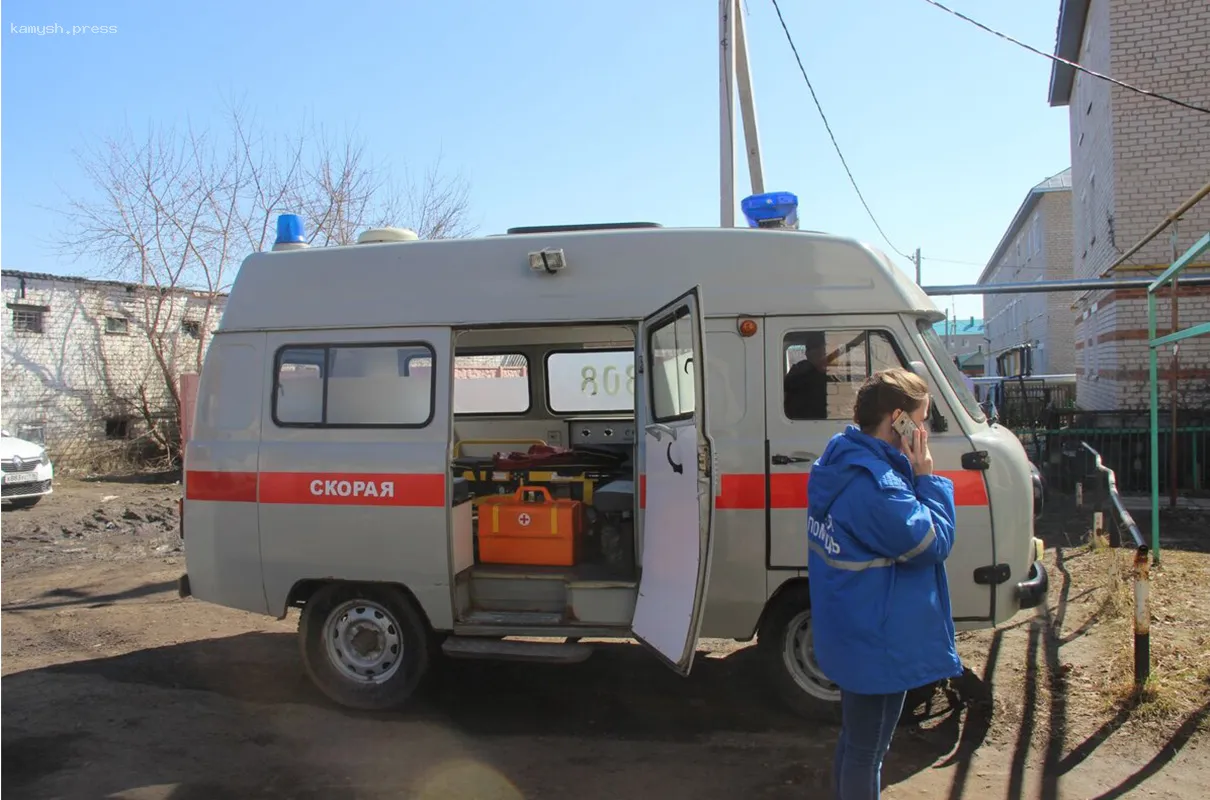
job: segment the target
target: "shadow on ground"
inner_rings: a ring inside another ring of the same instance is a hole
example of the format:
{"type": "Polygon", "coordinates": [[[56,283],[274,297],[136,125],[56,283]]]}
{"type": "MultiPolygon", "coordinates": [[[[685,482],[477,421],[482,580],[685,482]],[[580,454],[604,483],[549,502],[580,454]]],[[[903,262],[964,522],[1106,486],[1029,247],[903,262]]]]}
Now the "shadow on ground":
{"type": "Polygon", "coordinates": [[[121,592],[98,594],[88,592],[86,588],[60,588],[47,591],[33,600],[6,604],[1,607],[4,612],[13,613],[48,610],[80,606],[91,608],[99,608],[123,601],[144,598],[174,590],[178,587],[176,580],[144,584],[121,592]]]}
{"type": "MultiPolygon", "coordinates": [[[[686,770],[685,758],[712,760],[718,734],[775,734],[772,750],[757,743],[717,757],[742,761],[728,780],[768,784],[773,796],[798,796],[805,789],[827,790],[836,728],[817,725],[779,710],[765,693],[752,647],[719,659],[700,654],[690,677],[681,679],[636,645],[602,644],[585,663],[569,666],[441,660],[408,708],[397,712],[376,714],[352,712],[331,705],[308,681],[299,662],[296,636],[282,633],[250,633],[59,665],[5,677],[4,789],[56,787],[39,782],[63,770],[94,769],[96,753],[76,754],[77,747],[99,746],[115,722],[115,707],[125,711],[150,689],[169,690],[182,724],[191,724],[200,693],[246,703],[235,717],[224,714],[220,734],[253,749],[280,736],[265,720],[301,706],[320,712],[330,730],[312,735],[340,737],[345,730],[405,739],[422,730],[454,733],[507,775],[516,766],[503,751],[523,746],[554,765],[592,770],[595,749],[635,743],[654,760],[644,768],[658,774],[666,758],[670,777],[686,770]],[[9,725],[10,708],[30,719],[40,699],[55,695],[55,684],[63,685],[63,694],[119,697],[123,700],[80,704],[67,730],[48,735],[43,723],[9,725]]],[[[170,798],[321,796],[309,787],[324,785],[324,797],[376,796],[363,788],[342,795],[333,776],[316,775],[273,791],[188,782],[161,751],[166,742],[149,740],[156,758],[122,760],[121,788],[181,782],[170,798]]],[[[901,730],[884,771],[888,786],[924,769],[954,750],[961,734],[960,713],[939,693],[935,708],[918,707],[916,715],[932,717],[926,730],[909,725],[901,730]]],[[[543,779],[520,774],[518,784],[543,779]]],[[[299,762],[290,775],[306,774],[299,762]]]]}

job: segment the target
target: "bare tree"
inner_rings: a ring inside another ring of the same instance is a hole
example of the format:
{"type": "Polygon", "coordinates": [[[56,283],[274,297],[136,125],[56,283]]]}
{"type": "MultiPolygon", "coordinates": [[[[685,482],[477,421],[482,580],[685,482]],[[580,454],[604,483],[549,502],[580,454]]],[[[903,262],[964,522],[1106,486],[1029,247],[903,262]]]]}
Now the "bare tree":
{"type": "Polygon", "coordinates": [[[236,107],[227,116],[225,131],[153,130],[140,139],[128,131],[76,156],[93,189],[89,196],[69,198],[65,212],[74,235],[61,246],[69,255],[98,262],[109,277],[139,285],[136,302],[141,318],[135,326],[148,340],[159,380],[139,386],[136,400],[146,422],[165,451],[175,452],[177,439],[161,424],[166,414],[179,420],[178,374],[185,367],[200,370],[214,307],[229,288],[240,262],[248,253],[268,249],[275,234],[275,217],[284,212],[303,215],[312,246],[351,244],[362,229],[387,224],[407,224],[422,238],[452,238],[471,234],[467,183],[459,176],[446,176],[437,161],[418,182],[405,173],[401,184],[394,183],[389,167],[370,161],[363,143],[347,137],[332,139],[311,125],[291,137],[270,136],[236,107]],[[196,328],[196,348],[182,353],[181,325],[187,314],[196,328]]]}

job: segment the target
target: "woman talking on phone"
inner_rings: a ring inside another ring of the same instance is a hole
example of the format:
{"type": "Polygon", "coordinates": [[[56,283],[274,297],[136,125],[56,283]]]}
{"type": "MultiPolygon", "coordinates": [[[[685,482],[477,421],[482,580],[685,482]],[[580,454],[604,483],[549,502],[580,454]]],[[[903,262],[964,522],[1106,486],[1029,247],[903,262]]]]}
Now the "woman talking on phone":
{"type": "Polygon", "coordinates": [[[842,726],[836,752],[833,783],[837,799],[864,800],[880,796],[881,767],[909,691],[961,674],[944,563],[955,540],[955,510],[953,482],[934,473],[926,426],[930,400],[926,383],[916,373],[891,368],[868,377],[857,394],[853,425],[834,437],[811,469],[808,487],[808,531],[810,591],[815,656],[822,671],[841,688],[842,726]]]}

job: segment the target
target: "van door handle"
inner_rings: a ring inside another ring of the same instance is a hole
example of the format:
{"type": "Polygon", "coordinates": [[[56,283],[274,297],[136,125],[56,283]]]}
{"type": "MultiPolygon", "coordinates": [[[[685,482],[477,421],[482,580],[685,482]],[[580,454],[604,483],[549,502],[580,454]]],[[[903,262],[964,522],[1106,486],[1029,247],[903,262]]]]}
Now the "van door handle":
{"type": "Polygon", "coordinates": [[[794,463],[809,463],[813,461],[814,457],[791,456],[782,454],[773,454],[770,460],[773,465],[786,465],[794,463]]]}

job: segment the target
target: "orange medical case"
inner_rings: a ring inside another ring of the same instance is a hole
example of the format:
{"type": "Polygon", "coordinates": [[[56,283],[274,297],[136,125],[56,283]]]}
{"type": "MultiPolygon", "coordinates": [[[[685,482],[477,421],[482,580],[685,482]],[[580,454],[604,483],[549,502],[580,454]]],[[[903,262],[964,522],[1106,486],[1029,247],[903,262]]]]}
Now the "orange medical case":
{"type": "Polygon", "coordinates": [[[479,558],[481,563],[541,566],[574,566],[579,552],[583,522],[583,507],[581,501],[553,498],[545,487],[523,486],[512,495],[495,495],[482,498],[478,507],[479,533],[479,558]]]}

